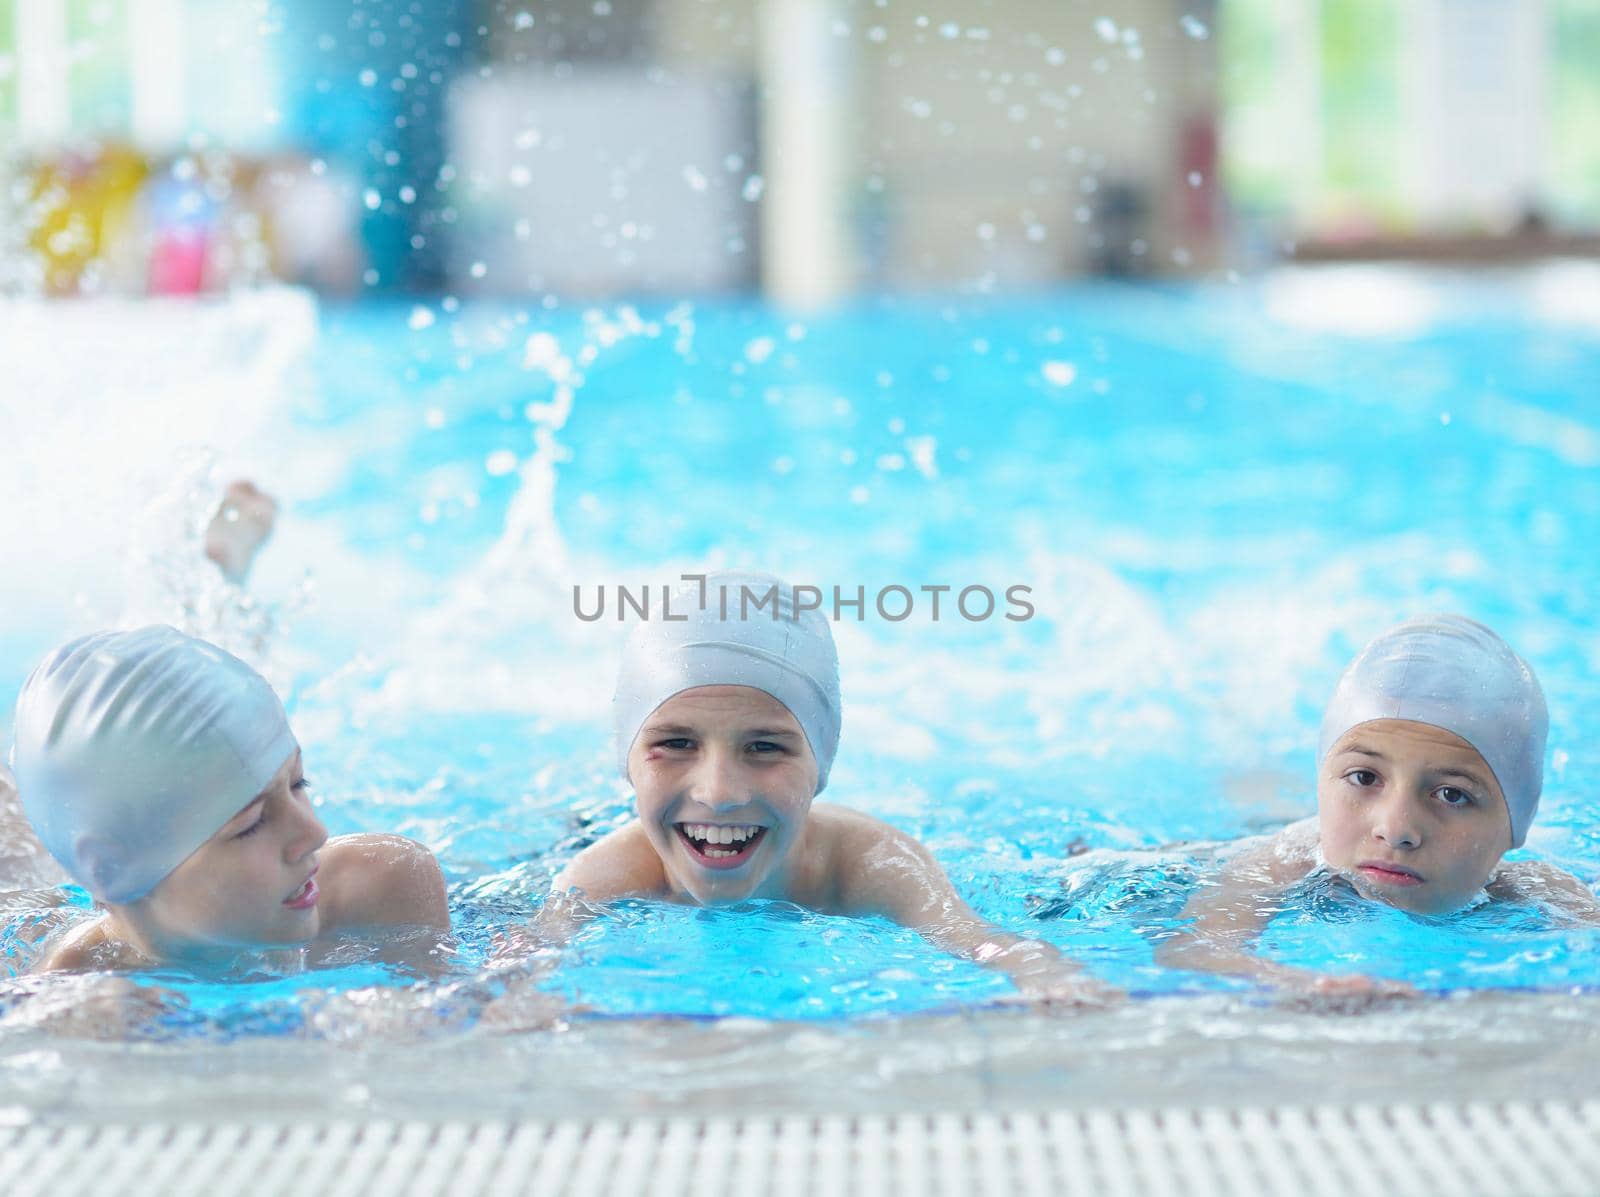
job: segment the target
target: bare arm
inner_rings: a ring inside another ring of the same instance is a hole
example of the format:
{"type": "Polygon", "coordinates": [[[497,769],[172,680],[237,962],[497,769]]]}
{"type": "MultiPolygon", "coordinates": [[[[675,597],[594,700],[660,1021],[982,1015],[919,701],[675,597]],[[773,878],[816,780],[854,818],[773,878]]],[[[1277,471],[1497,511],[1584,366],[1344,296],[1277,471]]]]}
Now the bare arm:
{"type": "Polygon", "coordinates": [[[633,822],[611,833],[578,854],[553,880],[551,891],[532,923],[502,935],[491,958],[490,968],[499,978],[500,992],[485,1005],[480,1021],[485,1027],[506,1033],[547,1027],[570,1011],[561,998],[540,988],[540,984],[556,968],[556,955],[595,914],[595,906],[628,897],[661,897],[667,889],[664,868],[639,823],[633,822]]]}
{"type": "Polygon", "coordinates": [[[594,906],[629,897],[661,897],[666,891],[666,877],[661,861],[638,822],[634,822],[617,829],[579,853],[553,880],[551,892],[529,930],[541,946],[563,947],[592,916],[594,906]]]}
{"type": "Polygon", "coordinates": [[[158,1029],[161,1018],[182,1009],[186,1003],[180,995],[166,989],[140,985],[123,975],[101,973],[70,975],[57,974],[30,980],[28,992],[8,1008],[0,1022],[0,1028],[26,1028],[74,1038],[120,1040],[146,1037],[158,1029]]]}
{"type": "Polygon", "coordinates": [[[945,952],[1006,973],[1024,996],[1037,999],[1088,1002],[1104,1001],[1112,992],[1091,979],[1048,942],[1014,935],[983,920],[965,904],[927,848],[911,836],[854,812],[844,812],[838,848],[840,913],[859,915],[881,915],[916,931],[945,952]]]}
{"type": "MultiPolygon", "coordinates": [[[[1268,960],[1255,954],[1255,945],[1285,892],[1315,867],[1315,829],[1306,821],[1285,829],[1263,844],[1243,851],[1226,865],[1215,882],[1204,887],[1190,899],[1179,916],[1189,924],[1155,948],[1155,961],[1165,967],[1210,972],[1255,980],[1295,990],[1327,993],[1370,992],[1381,985],[1366,977],[1338,977],[1268,960]]],[[[1408,988],[1384,981],[1381,988],[1408,988]]]]}
{"type": "Polygon", "coordinates": [[[542,952],[562,949],[595,914],[595,906],[627,897],[661,897],[667,888],[663,866],[638,823],[634,822],[617,829],[582,851],[557,875],[543,905],[530,923],[501,935],[491,961],[498,966],[511,964],[542,952]]]}
{"type": "Polygon", "coordinates": [[[1585,924],[1600,925],[1600,901],[1581,880],[1561,868],[1543,861],[1527,860],[1504,864],[1487,888],[1491,896],[1514,901],[1528,901],[1540,903],[1585,924]]]}

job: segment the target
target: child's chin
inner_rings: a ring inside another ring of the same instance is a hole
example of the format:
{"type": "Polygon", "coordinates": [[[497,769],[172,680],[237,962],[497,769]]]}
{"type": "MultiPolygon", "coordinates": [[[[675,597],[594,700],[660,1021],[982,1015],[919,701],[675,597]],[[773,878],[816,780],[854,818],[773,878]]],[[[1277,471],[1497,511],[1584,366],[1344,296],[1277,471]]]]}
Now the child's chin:
{"type": "Polygon", "coordinates": [[[757,886],[755,878],[741,878],[736,880],[722,876],[706,876],[702,874],[691,884],[684,887],[703,906],[726,906],[745,901],[752,897],[757,886]]]}

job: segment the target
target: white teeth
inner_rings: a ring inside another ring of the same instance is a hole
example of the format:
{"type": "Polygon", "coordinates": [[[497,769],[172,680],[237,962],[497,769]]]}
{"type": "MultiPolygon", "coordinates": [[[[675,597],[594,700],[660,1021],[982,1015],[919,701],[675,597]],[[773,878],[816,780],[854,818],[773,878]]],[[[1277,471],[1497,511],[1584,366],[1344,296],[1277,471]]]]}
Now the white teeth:
{"type": "Polygon", "coordinates": [[[721,857],[735,855],[744,850],[742,846],[734,850],[723,850],[709,847],[715,845],[745,844],[766,829],[759,825],[737,825],[691,824],[680,824],[681,829],[689,838],[707,846],[702,850],[707,857],[721,857]]]}
{"type": "Polygon", "coordinates": [[[711,844],[727,844],[746,841],[764,829],[758,825],[682,824],[683,831],[690,837],[711,844]]]}

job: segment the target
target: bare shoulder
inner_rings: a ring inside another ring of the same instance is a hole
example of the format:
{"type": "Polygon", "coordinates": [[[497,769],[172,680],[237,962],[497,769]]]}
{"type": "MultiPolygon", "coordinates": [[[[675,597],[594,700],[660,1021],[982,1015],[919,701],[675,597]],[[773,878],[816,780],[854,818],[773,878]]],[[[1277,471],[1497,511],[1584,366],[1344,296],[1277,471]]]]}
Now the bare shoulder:
{"type": "Polygon", "coordinates": [[[808,905],[847,914],[886,914],[904,923],[914,923],[922,912],[947,910],[955,897],[946,877],[926,846],[910,834],[870,815],[830,804],[816,804],[808,817],[806,864],[808,905]]]}
{"type": "Polygon", "coordinates": [[[1319,859],[1320,837],[1316,818],[1308,818],[1289,825],[1269,836],[1260,837],[1259,842],[1243,846],[1224,864],[1223,876],[1267,888],[1286,888],[1303,878],[1315,868],[1319,859]]]}
{"type": "Polygon", "coordinates": [[[337,837],[322,848],[318,883],[323,892],[323,931],[354,926],[423,925],[449,929],[448,905],[442,875],[435,857],[425,846],[404,837],[380,832],[337,837]]]}
{"type": "Polygon", "coordinates": [[[1541,901],[1586,918],[1600,918],[1600,905],[1591,889],[1576,876],[1548,862],[1537,860],[1522,860],[1503,863],[1486,889],[1492,897],[1516,901],[1541,901]]]}
{"type": "Polygon", "coordinates": [[[580,852],[555,878],[553,888],[557,893],[571,894],[591,902],[604,902],[630,896],[660,896],[667,888],[665,871],[658,853],[645,834],[642,824],[636,820],[612,832],[580,852]]]}
{"type": "Polygon", "coordinates": [[[917,844],[914,838],[883,821],[854,809],[829,803],[818,803],[813,805],[808,817],[808,835],[815,835],[819,843],[834,853],[868,853],[885,849],[897,843],[917,844]]]}
{"type": "Polygon", "coordinates": [[[33,973],[83,972],[135,968],[141,961],[139,956],[127,945],[108,936],[105,917],[100,917],[72,928],[47,947],[45,952],[28,970],[33,973]]]}

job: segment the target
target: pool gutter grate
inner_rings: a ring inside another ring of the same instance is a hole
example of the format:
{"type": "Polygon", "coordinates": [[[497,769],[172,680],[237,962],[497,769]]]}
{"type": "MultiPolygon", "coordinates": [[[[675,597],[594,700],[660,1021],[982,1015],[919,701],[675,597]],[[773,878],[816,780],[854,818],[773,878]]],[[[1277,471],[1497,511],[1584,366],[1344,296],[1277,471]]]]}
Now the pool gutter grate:
{"type": "Polygon", "coordinates": [[[1248,1197],[1259,1194],[1347,1196],[1351,1191],[1402,1190],[1412,1197],[1588,1196],[1600,1188],[1600,1101],[1033,1112],[862,1116],[602,1119],[543,1122],[337,1122],[291,1125],[228,1123],[0,1127],[0,1191],[19,1197],[238,1194],[303,1197],[368,1192],[401,1195],[585,1197],[610,1193],[674,1197],[786,1197],[790,1195],[1065,1194],[1248,1197]]]}

